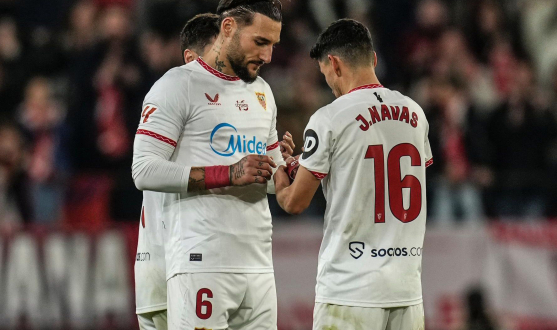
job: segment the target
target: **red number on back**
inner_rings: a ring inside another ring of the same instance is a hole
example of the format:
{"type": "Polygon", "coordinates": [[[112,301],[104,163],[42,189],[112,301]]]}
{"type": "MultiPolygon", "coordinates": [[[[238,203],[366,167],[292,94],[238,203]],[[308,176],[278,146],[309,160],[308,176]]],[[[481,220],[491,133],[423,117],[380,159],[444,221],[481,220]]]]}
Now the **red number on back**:
{"type": "Polygon", "coordinates": [[[375,192],[375,223],[385,223],[385,186],[384,163],[384,153],[382,145],[377,145],[373,146],[369,146],[365,156],[366,159],[374,158],[375,192]]]}
{"type": "MultiPolygon", "coordinates": [[[[422,202],[422,194],[421,183],[417,177],[408,174],[401,178],[401,159],[404,157],[410,157],[411,166],[421,166],[421,158],[419,152],[415,146],[411,144],[406,143],[397,145],[390,151],[387,159],[388,185],[388,191],[390,208],[393,215],[399,220],[404,223],[410,222],[416,219],[421,212],[422,202]],[[403,188],[409,188],[410,196],[410,204],[408,209],[404,209],[403,198],[403,188]]],[[[374,158],[375,178],[375,223],[385,223],[385,197],[384,152],[382,144],[368,147],[365,157],[367,159],[374,158]]]]}
{"type": "Polygon", "coordinates": [[[203,300],[203,295],[206,295],[208,299],[209,298],[213,298],[213,294],[211,290],[207,288],[202,288],[197,292],[196,303],[196,313],[197,317],[204,320],[210,318],[212,314],[212,303],[206,300],[203,300]],[[203,308],[201,307],[205,307],[205,311],[203,313],[203,308]]]}

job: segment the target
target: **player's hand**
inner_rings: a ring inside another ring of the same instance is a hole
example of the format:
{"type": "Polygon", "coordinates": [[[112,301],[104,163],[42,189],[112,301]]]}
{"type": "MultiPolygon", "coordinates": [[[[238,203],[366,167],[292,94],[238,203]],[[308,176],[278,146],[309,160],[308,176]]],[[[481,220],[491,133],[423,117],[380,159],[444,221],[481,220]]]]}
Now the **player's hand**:
{"type": "Polygon", "coordinates": [[[300,164],[299,163],[299,159],[300,155],[298,155],[294,157],[289,157],[289,158],[285,160],[286,164],[286,172],[290,179],[291,184],[293,182],[295,178],[300,164]]]}
{"type": "Polygon", "coordinates": [[[293,141],[292,135],[287,131],[283,137],[283,139],[280,143],[280,149],[284,160],[285,160],[291,156],[292,156],[295,145],[293,141]]]}
{"type": "Polygon", "coordinates": [[[245,186],[254,183],[265,183],[272,178],[272,168],[276,168],[277,165],[274,162],[270,157],[262,155],[248,155],[240,160],[240,161],[230,166],[230,181],[233,186],[245,186]]]}
{"type": "Polygon", "coordinates": [[[291,182],[291,181],[286,171],[286,167],[284,166],[280,166],[276,171],[274,176],[275,188],[275,189],[277,193],[289,186],[290,186],[291,182]]]}

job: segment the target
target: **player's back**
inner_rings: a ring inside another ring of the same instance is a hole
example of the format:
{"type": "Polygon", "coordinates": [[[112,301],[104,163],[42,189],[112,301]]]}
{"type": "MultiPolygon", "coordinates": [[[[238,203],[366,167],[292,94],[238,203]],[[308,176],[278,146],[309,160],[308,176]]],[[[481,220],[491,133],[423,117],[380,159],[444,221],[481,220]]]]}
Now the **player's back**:
{"type": "Polygon", "coordinates": [[[425,168],[431,161],[431,154],[427,137],[428,123],[422,110],[415,102],[399,93],[374,84],[353,91],[318,111],[311,119],[306,132],[306,148],[301,164],[316,174],[328,174],[322,183],[327,203],[324,239],[321,247],[317,283],[317,302],[368,307],[384,307],[405,306],[421,303],[421,258],[426,216],[425,168]]]}

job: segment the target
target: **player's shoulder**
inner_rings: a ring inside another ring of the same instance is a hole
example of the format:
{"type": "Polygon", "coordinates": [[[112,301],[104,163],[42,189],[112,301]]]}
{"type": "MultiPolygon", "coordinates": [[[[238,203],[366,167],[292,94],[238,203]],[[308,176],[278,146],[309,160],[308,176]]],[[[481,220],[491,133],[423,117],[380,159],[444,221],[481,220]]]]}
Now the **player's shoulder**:
{"type": "Polygon", "coordinates": [[[175,67],[169,70],[160,78],[156,81],[151,90],[161,90],[170,91],[183,90],[189,83],[192,71],[187,65],[184,65],[179,67],[175,67]]]}
{"type": "Polygon", "coordinates": [[[272,91],[270,86],[265,79],[260,76],[258,76],[254,82],[252,84],[253,86],[271,94],[272,94],[272,91]]]}
{"type": "Polygon", "coordinates": [[[401,94],[409,105],[409,107],[412,111],[416,113],[425,120],[426,124],[428,122],[427,120],[427,116],[426,116],[424,111],[422,107],[415,101],[410,97],[405,95],[401,94]]]}
{"type": "Polygon", "coordinates": [[[416,102],[410,97],[396,90],[393,90],[385,88],[385,89],[390,95],[389,94],[389,99],[398,100],[405,102],[411,107],[421,108],[417,102],[416,102]]]}
{"type": "Polygon", "coordinates": [[[330,123],[332,120],[335,114],[339,113],[335,111],[334,110],[334,102],[329,104],[328,104],[320,108],[316,111],[314,113],[311,117],[310,120],[315,123],[319,122],[324,123],[330,123]]]}
{"type": "Polygon", "coordinates": [[[165,81],[174,83],[185,84],[189,81],[193,73],[195,68],[193,63],[189,63],[184,65],[172,68],[165,73],[161,79],[165,81]]]}

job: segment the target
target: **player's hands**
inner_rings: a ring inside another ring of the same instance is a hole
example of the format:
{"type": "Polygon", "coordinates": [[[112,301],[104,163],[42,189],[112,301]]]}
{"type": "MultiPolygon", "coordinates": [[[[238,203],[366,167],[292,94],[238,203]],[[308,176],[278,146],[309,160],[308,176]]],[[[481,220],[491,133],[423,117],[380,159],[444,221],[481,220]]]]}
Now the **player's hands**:
{"type": "Polygon", "coordinates": [[[275,188],[277,194],[282,190],[287,187],[291,185],[291,181],[286,171],[286,167],[284,166],[280,166],[276,171],[274,176],[275,188]]]}
{"type": "Polygon", "coordinates": [[[295,145],[293,141],[292,135],[287,131],[283,137],[283,139],[280,143],[280,149],[284,160],[288,159],[291,155],[292,156],[295,145]]]}
{"type": "Polygon", "coordinates": [[[270,157],[262,155],[248,155],[240,160],[240,161],[230,166],[230,181],[233,186],[245,186],[254,183],[265,183],[272,178],[272,168],[276,168],[277,165],[274,162],[270,157]]]}
{"type": "Polygon", "coordinates": [[[289,158],[285,160],[286,164],[286,171],[290,179],[291,184],[293,182],[295,178],[300,164],[299,163],[299,159],[300,155],[298,155],[294,157],[289,157],[289,158]]]}

